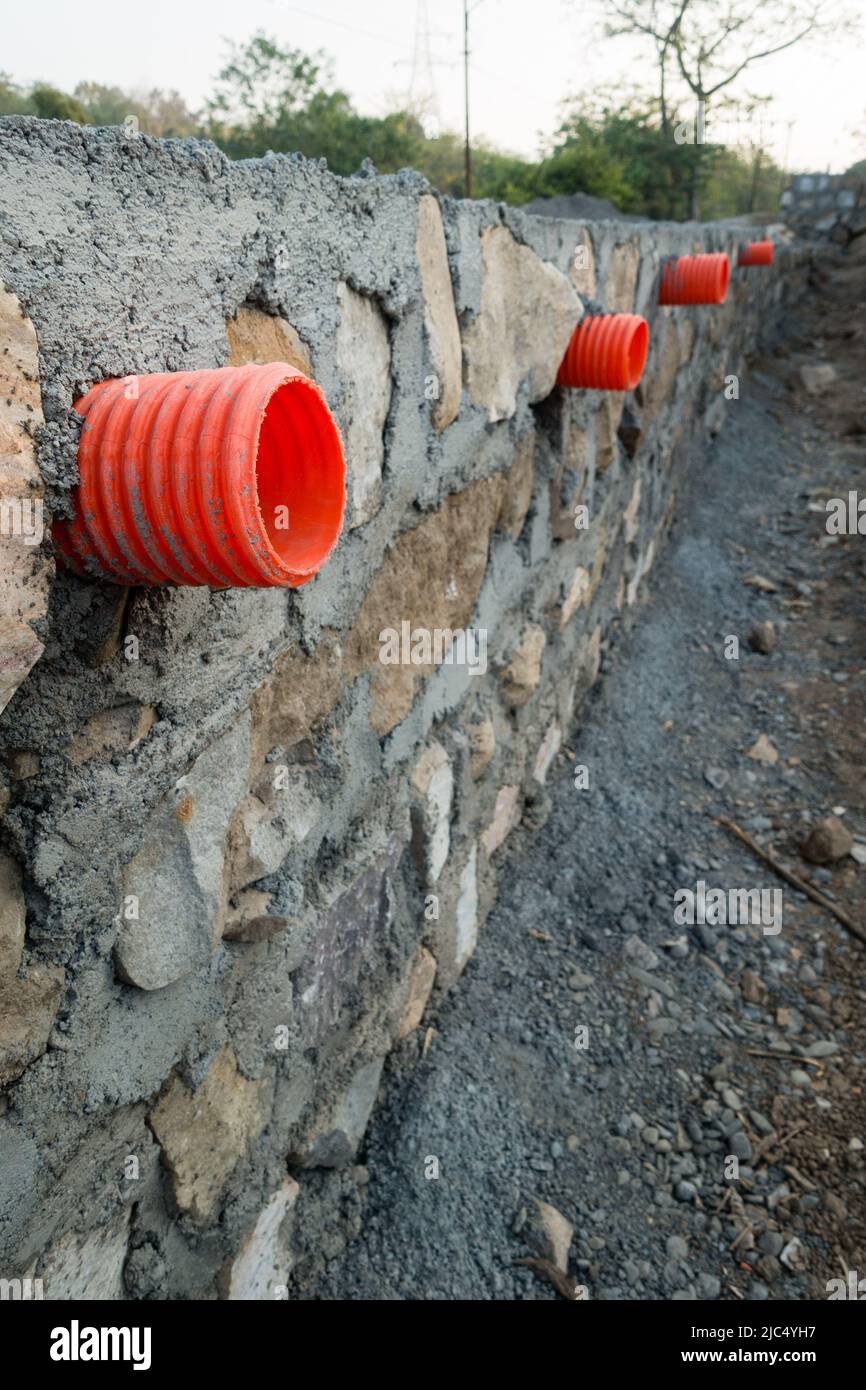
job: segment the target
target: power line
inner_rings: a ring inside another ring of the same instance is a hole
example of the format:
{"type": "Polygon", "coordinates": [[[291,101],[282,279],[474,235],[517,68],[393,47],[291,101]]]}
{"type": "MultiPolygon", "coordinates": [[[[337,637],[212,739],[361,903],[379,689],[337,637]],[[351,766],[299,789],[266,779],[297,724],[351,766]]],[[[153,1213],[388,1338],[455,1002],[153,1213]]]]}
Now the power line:
{"type": "Polygon", "coordinates": [[[288,10],[322,22],[400,49],[404,51],[413,51],[413,45],[396,40],[390,37],[375,33],[327,16],[316,13],[295,5],[282,3],[282,0],[277,0],[279,8],[288,10]]]}

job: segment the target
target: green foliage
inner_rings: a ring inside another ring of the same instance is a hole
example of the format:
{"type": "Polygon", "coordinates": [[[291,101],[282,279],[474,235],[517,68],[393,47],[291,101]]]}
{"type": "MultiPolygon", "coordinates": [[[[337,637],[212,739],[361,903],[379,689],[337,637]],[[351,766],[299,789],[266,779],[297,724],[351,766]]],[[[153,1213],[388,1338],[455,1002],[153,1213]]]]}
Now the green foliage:
{"type": "Polygon", "coordinates": [[[50,86],[38,83],[31,89],[30,98],[34,114],[44,119],[68,120],[83,124],[91,123],[85,107],[73,97],[50,86]]]}

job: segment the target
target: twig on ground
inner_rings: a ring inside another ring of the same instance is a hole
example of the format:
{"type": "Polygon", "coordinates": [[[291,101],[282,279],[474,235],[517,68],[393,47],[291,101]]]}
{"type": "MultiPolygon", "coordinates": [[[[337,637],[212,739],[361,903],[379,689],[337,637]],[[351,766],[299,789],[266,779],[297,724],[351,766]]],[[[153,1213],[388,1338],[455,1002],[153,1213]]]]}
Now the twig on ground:
{"type": "Polygon", "coordinates": [[[810,899],[830,913],[854,936],[866,946],[866,931],[854,922],[848,914],[834,904],[810,884],[793,873],[762,847],[735,822],[725,817],[716,817],[714,822],[721,827],[727,829],[751,849],[754,854],[762,860],[782,878],[798,890],[806,894],[810,899]]]}

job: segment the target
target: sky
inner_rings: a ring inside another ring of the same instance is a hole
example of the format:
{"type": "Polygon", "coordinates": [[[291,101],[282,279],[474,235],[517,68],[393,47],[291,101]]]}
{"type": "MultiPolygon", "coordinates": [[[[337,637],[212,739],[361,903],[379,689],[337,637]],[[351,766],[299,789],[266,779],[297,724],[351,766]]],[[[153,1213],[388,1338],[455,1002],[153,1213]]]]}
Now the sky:
{"type": "MultiPolygon", "coordinates": [[[[381,114],[412,88],[416,97],[433,93],[442,127],[463,129],[462,0],[306,0],[301,6],[278,0],[130,0],[38,0],[5,7],[0,67],[22,84],[40,80],[69,91],[82,79],[133,89],[176,88],[195,109],[210,91],[224,54],[226,37],[242,42],[260,28],[287,45],[309,51],[324,49],[332,57],[335,79],[364,114],[381,114]],[[430,65],[413,62],[426,12],[430,65]]],[[[598,0],[473,0],[470,22],[470,91],[473,134],[514,152],[536,157],[541,139],[556,130],[564,99],[605,87],[624,93],[652,82],[652,58],[637,39],[602,39],[598,0]]],[[[822,47],[798,46],[755,67],[749,89],[775,99],[764,135],[774,157],[791,171],[840,171],[866,154],[866,107],[861,40],[822,47]]]]}

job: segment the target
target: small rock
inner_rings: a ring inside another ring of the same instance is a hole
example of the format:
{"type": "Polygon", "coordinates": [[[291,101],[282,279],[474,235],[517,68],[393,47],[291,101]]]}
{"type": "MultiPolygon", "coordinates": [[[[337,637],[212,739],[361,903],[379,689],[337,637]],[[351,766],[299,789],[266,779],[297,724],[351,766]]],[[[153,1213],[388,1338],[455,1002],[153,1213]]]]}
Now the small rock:
{"type": "Polygon", "coordinates": [[[787,1268],[796,1273],[802,1272],[806,1266],[805,1256],[801,1241],[795,1237],[782,1249],[780,1256],[781,1261],[787,1268]]]}
{"type": "Polygon", "coordinates": [[[773,651],[777,644],[778,640],[773,622],[767,621],[757,624],[750,632],[747,639],[749,647],[754,651],[763,654],[768,654],[773,651]]]}
{"type": "Polygon", "coordinates": [[[729,780],[729,773],[725,769],[711,766],[706,768],[703,775],[708,784],[715,789],[720,790],[726,785],[729,780]]]}
{"type": "Polygon", "coordinates": [[[549,1204],[535,1198],[534,1205],[535,1210],[529,1214],[526,1226],[523,1231],[523,1237],[543,1258],[547,1258],[563,1273],[567,1272],[568,1256],[573,1234],[573,1227],[559,1211],[549,1204]]]}
{"type": "Polygon", "coordinates": [[[766,734],[761,734],[745,755],[751,759],[766,765],[773,765],[777,763],[780,757],[778,750],[766,734]]]}
{"type": "Polygon", "coordinates": [[[668,1257],[672,1260],[677,1261],[682,1261],[686,1259],[688,1255],[688,1246],[686,1240],[681,1236],[675,1234],[668,1237],[666,1243],[666,1249],[668,1257]]]}
{"type": "Polygon", "coordinates": [[[778,1232],[765,1230],[758,1239],[758,1248],[762,1253],[773,1256],[780,1256],[785,1243],[783,1236],[778,1232]]]}
{"type": "Polygon", "coordinates": [[[800,366],[800,377],[807,394],[814,396],[822,395],[836,379],[836,372],[833,366],[827,363],[819,363],[817,364],[804,364],[800,366]]]}
{"type": "Polygon", "coordinates": [[[852,835],[846,826],[835,816],[828,816],[814,825],[805,841],[800,846],[800,853],[808,862],[820,865],[832,863],[850,854],[854,844],[852,835]]]}
{"type": "Polygon", "coordinates": [[[803,1055],[813,1059],[819,1059],[829,1057],[837,1054],[839,1050],[839,1046],[835,1041],[829,1040],[819,1040],[814,1043],[803,1047],[803,1055]]]}

